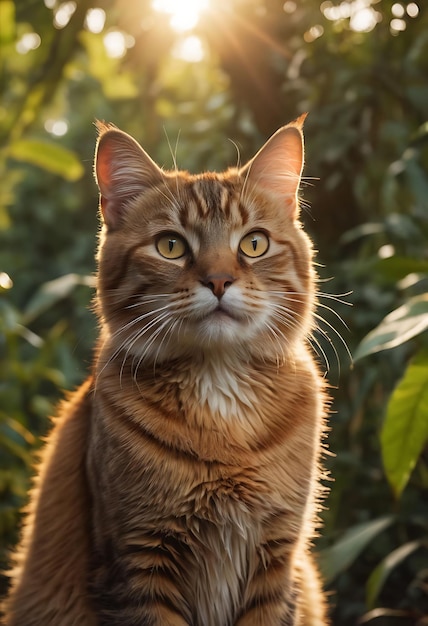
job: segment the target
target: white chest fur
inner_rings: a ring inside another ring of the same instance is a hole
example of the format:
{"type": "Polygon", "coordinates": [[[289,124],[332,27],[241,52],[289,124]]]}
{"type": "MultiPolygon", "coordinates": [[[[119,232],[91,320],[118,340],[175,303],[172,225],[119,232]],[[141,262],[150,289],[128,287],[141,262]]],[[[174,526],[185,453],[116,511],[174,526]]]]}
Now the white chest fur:
{"type": "Polygon", "coordinates": [[[194,391],[198,404],[202,407],[207,407],[211,413],[225,419],[233,418],[243,420],[248,413],[248,409],[253,409],[257,402],[257,396],[254,389],[255,381],[251,379],[239,360],[222,358],[218,357],[202,363],[201,367],[194,370],[192,376],[191,387],[194,391]]]}
{"type": "Polygon", "coordinates": [[[194,586],[192,592],[197,610],[198,616],[196,623],[201,626],[232,626],[236,621],[239,610],[242,606],[242,600],[245,596],[248,581],[254,572],[256,565],[256,546],[259,542],[259,528],[249,516],[249,512],[238,506],[233,513],[233,518],[225,519],[223,524],[203,522],[197,531],[201,551],[194,555],[197,560],[196,578],[190,584],[194,586]]]}

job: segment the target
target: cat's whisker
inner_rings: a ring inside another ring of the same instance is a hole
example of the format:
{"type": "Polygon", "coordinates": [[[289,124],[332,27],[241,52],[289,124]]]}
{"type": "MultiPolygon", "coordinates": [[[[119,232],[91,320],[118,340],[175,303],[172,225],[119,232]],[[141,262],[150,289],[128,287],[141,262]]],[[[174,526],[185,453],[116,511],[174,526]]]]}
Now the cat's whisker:
{"type": "Polygon", "coordinates": [[[131,298],[137,299],[141,302],[143,303],[147,301],[151,302],[163,298],[169,298],[171,297],[171,293],[154,293],[150,292],[152,293],[138,293],[132,294],[131,298]]]}
{"type": "Polygon", "coordinates": [[[175,172],[178,172],[177,161],[177,154],[180,135],[180,129],[178,132],[174,150],[173,151],[172,146],[168,135],[165,126],[164,128],[164,132],[171,155],[173,161],[174,169],[175,172]]]}
{"type": "MultiPolygon", "coordinates": [[[[331,324],[321,316],[315,313],[314,312],[314,317],[321,323],[325,324],[334,334],[338,338],[340,342],[343,346],[345,350],[350,362],[352,363],[353,359],[349,348],[346,342],[342,336],[332,324],[331,324]]],[[[329,342],[336,355],[338,363],[340,370],[340,361],[336,347],[334,343],[328,333],[317,324],[317,328],[329,342]]]]}
{"type": "Polygon", "coordinates": [[[142,321],[148,317],[154,316],[163,311],[167,311],[170,307],[168,303],[167,305],[151,310],[136,317],[132,319],[126,324],[122,326],[116,331],[112,334],[111,338],[114,339],[120,336],[124,332],[128,331],[133,326],[140,324],[142,321]]]}
{"type": "Polygon", "coordinates": [[[158,358],[161,350],[164,345],[165,340],[169,335],[168,344],[170,339],[171,333],[179,321],[177,320],[166,319],[162,324],[159,329],[158,328],[145,346],[145,350],[141,355],[134,373],[134,380],[137,378],[138,370],[146,358],[151,352],[152,348],[161,335],[163,335],[160,341],[154,357],[152,357],[153,363],[153,374],[155,375],[158,358]]]}
{"type": "MultiPolygon", "coordinates": [[[[147,356],[151,353],[151,349],[164,329],[171,320],[165,320],[160,327],[156,329],[145,344],[143,349],[139,357],[137,362],[137,356],[135,355],[132,362],[133,376],[133,380],[137,383],[138,375],[138,371],[140,367],[145,360],[147,356]]],[[[155,372],[155,361],[153,365],[155,372]]]]}
{"type": "Polygon", "coordinates": [[[317,308],[320,308],[330,312],[331,313],[341,322],[346,329],[350,332],[350,330],[348,326],[339,313],[329,306],[319,302],[317,304],[317,308]]]}
{"type": "MultiPolygon", "coordinates": [[[[128,358],[129,354],[134,347],[137,342],[141,341],[144,335],[154,328],[155,328],[155,333],[157,332],[156,325],[164,323],[164,320],[168,320],[169,316],[169,311],[162,313],[146,324],[142,328],[137,331],[127,347],[127,349],[122,361],[122,364],[120,372],[120,376],[122,379],[123,370],[126,362],[128,358]]],[[[147,349],[148,344],[146,344],[144,349],[147,349]]],[[[152,337],[149,341],[153,339],[153,335],[152,337]]]]}
{"type": "Polygon", "coordinates": [[[132,298],[141,298],[166,297],[171,295],[167,293],[159,293],[159,294],[151,292],[149,293],[141,292],[129,293],[129,290],[124,287],[117,286],[116,288],[107,290],[103,293],[103,300],[108,299],[112,299],[120,301],[124,300],[128,300],[132,298]]]}
{"type": "Polygon", "coordinates": [[[351,307],[353,306],[353,303],[343,299],[344,298],[349,296],[352,295],[352,291],[346,292],[339,294],[332,294],[324,292],[317,291],[317,298],[321,297],[323,298],[330,299],[341,304],[351,307]]]}
{"type": "MultiPolygon", "coordinates": [[[[275,328],[270,324],[266,321],[266,326],[269,331],[269,338],[272,342],[274,346],[277,365],[278,368],[280,362],[284,362],[285,358],[285,347],[289,342],[283,333],[279,329],[275,328]],[[278,355],[278,347],[280,352],[278,355]]],[[[264,356],[262,353],[262,358],[264,356]]]]}
{"type": "Polygon", "coordinates": [[[236,165],[236,169],[238,169],[239,170],[241,166],[241,158],[240,149],[238,145],[233,139],[229,138],[228,137],[228,141],[235,147],[237,155],[236,165]]]}
{"type": "MultiPolygon", "coordinates": [[[[318,301],[317,304],[317,308],[321,308],[326,310],[332,313],[343,325],[348,331],[350,330],[346,323],[337,311],[327,305],[324,304],[318,301]]],[[[290,301],[291,301],[295,302],[299,304],[303,304],[305,302],[305,298],[301,299],[295,298],[290,298],[287,293],[286,298],[290,301]]]]}
{"type": "MultiPolygon", "coordinates": [[[[317,328],[319,331],[329,343],[335,353],[339,368],[340,370],[340,361],[336,347],[327,332],[319,326],[319,323],[324,323],[334,334],[340,341],[344,348],[351,362],[352,362],[352,356],[348,346],[344,338],[334,326],[318,313],[314,311],[313,316],[318,321],[317,328]]],[[[305,303],[305,294],[297,292],[281,292],[278,291],[272,292],[282,296],[286,299],[301,304],[305,303]],[[299,298],[293,298],[292,296],[302,296],[299,298]]],[[[349,329],[346,323],[339,314],[339,313],[330,307],[318,301],[317,306],[332,313],[344,326],[348,331],[349,329]]],[[[343,301],[333,294],[318,294],[318,296],[323,296],[336,301],[349,305],[350,303],[343,301]]],[[[344,296],[349,294],[340,294],[344,296]]]]}
{"type": "Polygon", "coordinates": [[[326,353],[318,339],[315,337],[314,333],[312,333],[308,336],[308,340],[311,345],[313,350],[317,354],[324,360],[327,371],[330,371],[330,363],[326,353]]]}
{"type": "MultiPolygon", "coordinates": [[[[145,318],[156,315],[160,312],[169,310],[169,305],[167,305],[145,313],[131,320],[126,325],[122,326],[104,341],[104,345],[108,341],[112,342],[119,338],[121,334],[130,330],[134,326],[141,323],[145,318]]],[[[98,374],[96,379],[95,390],[96,392],[96,385],[99,377],[113,360],[124,350],[127,349],[126,355],[133,346],[136,340],[134,335],[130,338],[124,340],[113,352],[98,374]]],[[[123,365],[122,363],[121,376],[123,369],[123,365]]]]}
{"type": "Polygon", "coordinates": [[[326,330],[324,329],[318,324],[315,328],[310,337],[310,338],[318,347],[321,352],[324,359],[326,363],[328,370],[330,369],[330,363],[325,351],[322,347],[320,341],[315,337],[316,333],[319,333],[330,346],[334,354],[338,369],[340,374],[341,368],[341,364],[338,351],[332,339],[326,330]]]}
{"type": "MultiPolygon", "coordinates": [[[[124,342],[121,346],[121,352],[124,352],[119,373],[120,386],[122,387],[122,380],[125,366],[128,361],[129,356],[133,349],[136,343],[141,340],[143,332],[140,331],[136,332],[133,336],[124,342]]],[[[132,365],[135,359],[135,355],[133,355],[132,365]]],[[[148,327],[146,331],[150,330],[148,327]]],[[[144,350],[147,349],[145,345],[144,350]]]]}
{"type": "MultiPolygon", "coordinates": [[[[333,294],[317,291],[316,293],[317,299],[322,298],[330,299],[338,303],[348,306],[353,306],[351,302],[342,299],[352,294],[352,292],[348,292],[341,294],[333,294]]],[[[274,295],[278,295],[286,297],[297,295],[307,298],[310,294],[303,292],[299,292],[279,290],[271,290],[267,293],[274,295]]]]}
{"type": "Polygon", "coordinates": [[[155,376],[156,366],[157,362],[161,351],[162,350],[166,351],[169,345],[172,335],[177,327],[177,325],[183,323],[183,319],[175,319],[170,324],[163,336],[155,355],[153,362],[153,373],[155,376]]]}
{"type": "MultiPolygon", "coordinates": [[[[128,305],[124,308],[129,309],[136,308],[150,304],[156,303],[158,301],[158,297],[153,298],[144,300],[141,299],[140,301],[130,305],[128,305]]],[[[166,297],[171,297],[171,294],[165,294],[166,297]]]]}
{"type": "Polygon", "coordinates": [[[290,329],[296,329],[300,326],[300,322],[296,318],[301,316],[297,314],[293,311],[287,309],[282,306],[280,307],[276,307],[272,312],[272,318],[276,319],[286,325],[290,329]]]}
{"type": "MultiPolygon", "coordinates": [[[[273,315],[273,317],[282,323],[287,325],[291,330],[298,328],[300,324],[296,319],[303,319],[303,316],[299,314],[294,311],[285,309],[283,305],[276,305],[276,309],[273,315]]],[[[331,367],[330,366],[329,361],[325,352],[317,340],[313,337],[313,333],[307,337],[312,346],[315,343],[322,355],[325,361],[327,368],[331,367]]],[[[314,347],[315,352],[319,352],[314,347]]],[[[330,338],[328,338],[328,339],[330,343],[330,338]]]]}
{"type": "Polygon", "coordinates": [[[180,197],[178,186],[178,176],[175,177],[176,185],[176,189],[177,193],[174,195],[167,183],[168,179],[163,181],[162,187],[160,186],[158,187],[158,191],[161,196],[166,200],[167,200],[168,204],[173,210],[178,211],[180,207],[179,203],[180,197]]]}

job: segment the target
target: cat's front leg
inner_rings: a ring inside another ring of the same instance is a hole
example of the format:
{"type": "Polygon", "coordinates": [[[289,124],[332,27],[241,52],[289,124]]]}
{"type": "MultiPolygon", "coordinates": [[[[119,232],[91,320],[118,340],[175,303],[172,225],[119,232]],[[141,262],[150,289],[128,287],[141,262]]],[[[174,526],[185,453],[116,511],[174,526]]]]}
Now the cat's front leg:
{"type": "MultiPolygon", "coordinates": [[[[192,621],[185,616],[186,611],[180,610],[180,602],[175,598],[170,584],[164,581],[160,582],[164,588],[159,594],[144,592],[141,588],[136,592],[136,583],[130,579],[128,593],[114,589],[106,591],[101,598],[96,599],[98,619],[98,626],[192,626],[192,621]]],[[[158,577],[155,572],[154,578],[158,577]]],[[[137,583],[140,588],[141,583],[137,583]]]]}
{"type": "Polygon", "coordinates": [[[273,558],[269,563],[263,562],[253,578],[248,589],[245,605],[235,626],[326,626],[330,624],[327,614],[326,604],[323,597],[321,581],[316,567],[310,554],[306,553],[299,559],[299,565],[290,572],[289,567],[290,560],[289,555],[278,558],[273,558]]]}
{"type": "Polygon", "coordinates": [[[296,592],[284,593],[284,590],[272,589],[270,592],[255,594],[251,596],[235,626],[299,626],[301,625],[296,604],[296,592]]]}
{"type": "Polygon", "coordinates": [[[272,539],[261,546],[258,551],[258,563],[247,587],[245,595],[245,602],[235,626],[302,626],[298,614],[298,601],[300,597],[300,588],[297,573],[292,565],[292,547],[294,542],[283,539],[272,539]]]}
{"type": "Polygon", "coordinates": [[[146,534],[140,534],[133,544],[127,542],[116,550],[108,550],[106,544],[101,554],[94,555],[99,565],[93,568],[92,576],[91,593],[99,620],[99,626],[192,626],[193,622],[192,612],[181,587],[185,576],[181,568],[177,565],[171,538],[154,532],[146,534]]]}
{"type": "MultiPolygon", "coordinates": [[[[177,597],[169,582],[161,580],[159,586],[163,586],[163,590],[156,594],[142,589],[134,590],[137,584],[140,588],[142,584],[129,579],[129,595],[119,592],[121,597],[118,602],[117,591],[113,589],[104,594],[102,599],[96,603],[99,622],[99,626],[192,626],[192,620],[188,617],[188,612],[177,597]]],[[[155,572],[152,577],[156,578],[158,576],[155,572]]]]}

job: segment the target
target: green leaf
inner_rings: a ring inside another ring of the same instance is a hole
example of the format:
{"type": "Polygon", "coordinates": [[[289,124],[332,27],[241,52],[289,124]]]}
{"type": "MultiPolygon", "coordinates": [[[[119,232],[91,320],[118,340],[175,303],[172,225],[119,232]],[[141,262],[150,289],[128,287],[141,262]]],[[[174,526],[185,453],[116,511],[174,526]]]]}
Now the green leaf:
{"type": "Polygon", "coordinates": [[[412,553],[423,544],[419,541],[413,541],[405,544],[390,553],[373,571],[368,580],[366,588],[367,594],[367,604],[369,608],[373,608],[377,598],[386,580],[393,570],[412,553]]]}
{"type": "Polygon", "coordinates": [[[92,276],[84,276],[71,273],[48,282],[44,283],[36,293],[28,305],[23,316],[24,324],[29,324],[35,319],[59,301],[69,296],[78,285],[82,285],[94,287],[94,280],[92,276]]]}
{"type": "Polygon", "coordinates": [[[393,522],[393,517],[388,516],[360,524],[356,525],[346,532],[340,540],[330,547],[323,550],[319,553],[319,564],[325,581],[328,583],[332,582],[342,571],[346,570],[373,539],[393,522]]]}
{"type": "Polygon", "coordinates": [[[416,259],[405,257],[395,256],[385,259],[380,259],[373,269],[383,277],[389,280],[394,281],[400,280],[410,274],[428,274],[428,261],[424,259],[416,259]]]}
{"type": "Polygon", "coordinates": [[[423,294],[412,298],[406,303],[386,316],[381,323],[362,340],[355,353],[354,357],[354,361],[358,360],[368,355],[384,350],[393,348],[402,344],[424,331],[428,328],[428,294],[423,294]]]}
{"type": "Polygon", "coordinates": [[[381,435],[381,446],[384,466],[387,477],[397,497],[400,496],[409,479],[411,473],[428,439],[428,352],[422,352],[408,367],[403,378],[395,389],[388,404],[385,420],[381,435]]]}
{"type": "Polygon", "coordinates": [[[9,148],[9,156],[17,160],[32,164],[50,172],[58,175],[69,181],[74,181],[78,179],[83,175],[84,169],[74,152],[55,144],[42,141],[32,140],[20,140],[11,144],[9,148]]]}

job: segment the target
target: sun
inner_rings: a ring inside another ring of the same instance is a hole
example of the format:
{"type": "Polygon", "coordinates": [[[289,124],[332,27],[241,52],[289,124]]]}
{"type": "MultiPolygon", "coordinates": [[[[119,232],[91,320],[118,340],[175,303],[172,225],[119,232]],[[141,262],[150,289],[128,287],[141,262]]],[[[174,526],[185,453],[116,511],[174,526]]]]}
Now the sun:
{"type": "Polygon", "coordinates": [[[178,32],[185,32],[193,29],[198,23],[200,15],[208,8],[209,0],[152,0],[153,9],[157,11],[169,14],[171,27],[178,32]]]}

